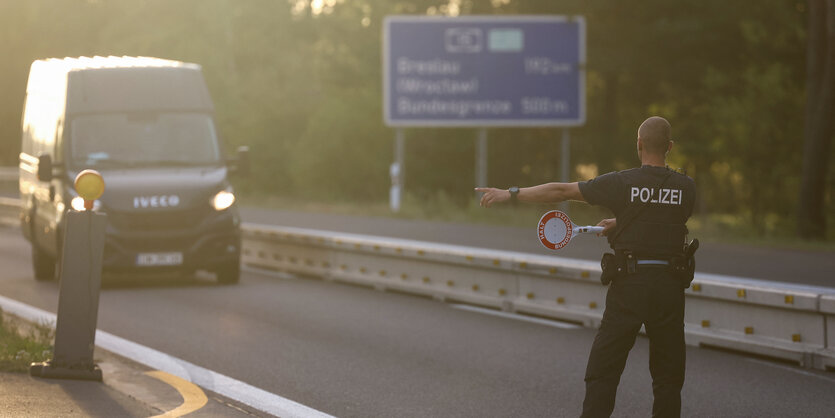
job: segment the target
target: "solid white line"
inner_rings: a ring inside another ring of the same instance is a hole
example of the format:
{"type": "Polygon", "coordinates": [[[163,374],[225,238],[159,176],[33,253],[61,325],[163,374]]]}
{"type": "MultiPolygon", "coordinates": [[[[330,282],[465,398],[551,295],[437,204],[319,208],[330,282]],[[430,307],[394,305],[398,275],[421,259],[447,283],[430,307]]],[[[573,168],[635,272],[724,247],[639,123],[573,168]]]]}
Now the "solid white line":
{"type": "Polygon", "coordinates": [[[451,307],[462,310],[500,317],[505,318],[518,320],[563,329],[577,329],[582,328],[581,326],[574,324],[540,318],[533,317],[512,313],[500,311],[468,305],[456,304],[452,304],[451,307]]]}
{"type": "Polygon", "coordinates": [[[777,364],[770,362],[757,359],[750,359],[749,357],[748,361],[759,364],[781,369],[793,372],[807,376],[814,377],[831,383],[835,383],[835,379],[825,376],[820,375],[816,373],[798,369],[793,367],[777,364]]]}
{"type": "MultiPolygon", "coordinates": [[[[518,320],[563,329],[578,329],[583,327],[575,324],[552,320],[499,311],[475,306],[460,304],[451,304],[450,306],[457,309],[505,318],[518,320]]],[[[291,274],[277,271],[244,265],[241,270],[272,277],[278,277],[286,279],[293,279],[298,278],[291,274]]]]}
{"type": "MultiPolygon", "coordinates": [[[[260,411],[281,417],[332,417],[330,415],[234,379],[161,352],[97,329],[96,336],[96,345],[102,348],[155,369],[172,374],[196,384],[203,388],[250,406],[260,411]]],[[[4,311],[35,323],[48,324],[56,322],[56,315],[51,313],[6,297],[0,296],[0,306],[4,311]]]]}

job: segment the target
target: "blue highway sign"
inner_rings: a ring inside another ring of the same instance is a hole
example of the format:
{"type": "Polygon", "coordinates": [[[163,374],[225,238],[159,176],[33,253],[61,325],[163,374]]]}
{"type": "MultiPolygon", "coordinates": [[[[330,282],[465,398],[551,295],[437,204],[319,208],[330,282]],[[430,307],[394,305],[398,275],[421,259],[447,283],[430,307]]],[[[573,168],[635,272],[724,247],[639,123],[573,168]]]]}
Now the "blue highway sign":
{"type": "Polygon", "coordinates": [[[462,17],[390,16],[385,19],[383,51],[384,93],[384,118],[388,126],[577,126],[585,123],[585,23],[583,17],[547,16],[480,16],[462,17]]]}

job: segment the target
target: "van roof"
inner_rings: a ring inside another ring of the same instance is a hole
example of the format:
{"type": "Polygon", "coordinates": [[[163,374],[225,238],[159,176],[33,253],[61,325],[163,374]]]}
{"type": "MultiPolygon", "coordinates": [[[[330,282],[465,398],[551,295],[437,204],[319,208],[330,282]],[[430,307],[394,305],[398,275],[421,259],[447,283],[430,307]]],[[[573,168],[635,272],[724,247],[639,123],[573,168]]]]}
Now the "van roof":
{"type": "Polygon", "coordinates": [[[55,58],[33,61],[26,93],[53,97],[66,105],[66,114],[133,111],[213,111],[213,105],[203,78],[201,65],[151,57],[110,56],[106,57],[55,58]]]}
{"type": "Polygon", "coordinates": [[[88,57],[82,56],[80,57],[52,58],[34,61],[33,67],[37,65],[47,65],[52,71],[61,72],[65,72],[105,68],[126,68],[149,67],[184,67],[199,70],[202,68],[197,64],[151,57],[111,56],[104,57],[100,56],[88,57]]]}

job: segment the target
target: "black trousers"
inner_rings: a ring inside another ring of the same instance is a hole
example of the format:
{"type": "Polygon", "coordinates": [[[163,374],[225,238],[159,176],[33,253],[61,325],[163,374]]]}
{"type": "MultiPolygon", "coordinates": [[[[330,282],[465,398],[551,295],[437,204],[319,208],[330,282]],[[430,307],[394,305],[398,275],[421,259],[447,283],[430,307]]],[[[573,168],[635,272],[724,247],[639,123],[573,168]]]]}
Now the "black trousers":
{"type": "Polygon", "coordinates": [[[685,366],[684,319],[684,292],[681,283],[671,275],[666,266],[639,266],[635,274],[621,276],[615,279],[608,290],[604,315],[599,329],[592,346],[585,376],[586,388],[582,417],[609,417],[614,409],[616,392],[627,358],[642,324],[645,326],[650,345],[649,362],[654,399],[652,417],[679,417],[681,409],[680,393],[684,382],[685,366]]]}

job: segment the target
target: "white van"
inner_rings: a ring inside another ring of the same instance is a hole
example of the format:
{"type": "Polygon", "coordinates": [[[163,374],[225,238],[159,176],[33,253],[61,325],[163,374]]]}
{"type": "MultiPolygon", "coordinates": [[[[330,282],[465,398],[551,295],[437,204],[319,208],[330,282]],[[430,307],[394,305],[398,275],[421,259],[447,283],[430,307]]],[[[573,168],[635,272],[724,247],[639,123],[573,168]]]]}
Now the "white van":
{"type": "Polygon", "coordinates": [[[24,236],[31,242],[35,279],[53,279],[60,259],[64,215],[69,208],[82,209],[83,201],[74,193],[73,180],[82,169],[95,169],[101,173],[106,183],[105,192],[94,207],[108,216],[103,264],[105,271],[143,272],[173,270],[191,273],[199,269],[215,272],[220,283],[238,282],[241,244],[240,220],[233,191],[227,177],[231,170],[246,171],[248,167],[247,149],[242,146],[236,158],[226,159],[214,123],[213,106],[199,65],[155,58],[137,57],[82,57],[35,61],[31,66],[23,115],[22,150],[20,156],[20,195],[23,203],[21,216],[24,236]]]}

